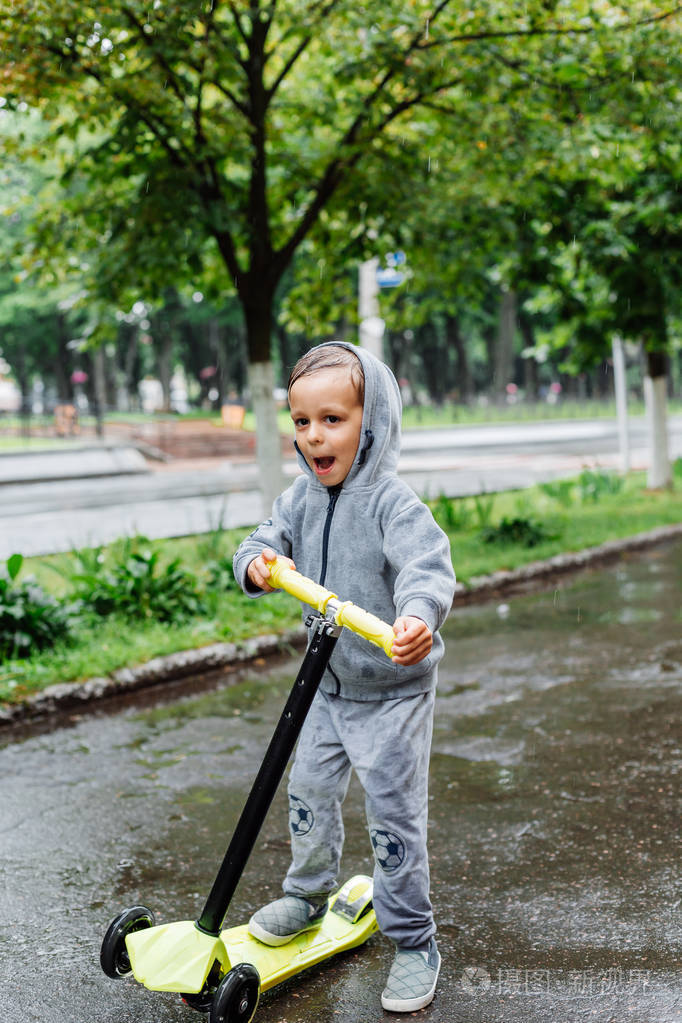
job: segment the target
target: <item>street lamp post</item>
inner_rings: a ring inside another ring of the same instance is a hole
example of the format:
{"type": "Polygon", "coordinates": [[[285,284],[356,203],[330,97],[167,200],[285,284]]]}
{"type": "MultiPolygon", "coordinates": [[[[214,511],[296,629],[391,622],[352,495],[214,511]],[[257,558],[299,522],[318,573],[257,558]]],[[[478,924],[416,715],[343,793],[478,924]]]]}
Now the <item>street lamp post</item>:
{"type": "Polygon", "coordinates": [[[627,412],[627,391],[625,357],[623,342],[620,337],[615,336],[612,340],[612,349],[617,420],[622,473],[626,474],[630,467],[630,457],[627,412]]]}
{"type": "Polygon", "coordinates": [[[360,263],[359,274],[358,300],[359,337],[360,345],[378,358],[383,360],[383,337],[385,325],[379,314],[377,271],[379,267],[379,261],[376,257],[360,263]]]}
{"type": "Polygon", "coordinates": [[[378,297],[380,289],[394,288],[400,285],[405,278],[404,272],[398,268],[406,262],[405,252],[400,251],[386,255],[387,268],[380,268],[379,260],[375,257],[360,264],[359,273],[358,298],[359,344],[383,361],[383,341],[385,322],[380,316],[378,297]]]}

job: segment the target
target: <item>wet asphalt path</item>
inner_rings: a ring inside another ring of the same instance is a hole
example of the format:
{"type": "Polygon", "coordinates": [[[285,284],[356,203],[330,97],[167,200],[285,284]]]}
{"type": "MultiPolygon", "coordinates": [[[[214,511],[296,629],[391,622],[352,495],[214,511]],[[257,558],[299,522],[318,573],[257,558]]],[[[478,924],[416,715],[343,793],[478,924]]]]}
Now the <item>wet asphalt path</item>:
{"type": "MultiPolygon", "coordinates": [[[[448,651],[441,675],[432,765],[431,831],[433,896],[444,963],[437,999],[416,1017],[427,1023],[538,1023],[551,1020],[644,1023],[672,1023],[681,1019],[680,766],[682,762],[682,649],[680,603],[682,546],[659,548],[608,571],[583,575],[560,589],[455,613],[446,627],[448,651]]],[[[299,661],[286,662],[242,675],[236,685],[198,680],[194,687],[147,695],[145,705],[110,707],[51,731],[0,739],[0,1018],[7,1023],[174,1023],[200,1019],[175,996],[148,992],[131,981],[111,982],[98,968],[99,945],[108,922],[120,909],[140,901],[154,909],[159,920],[192,918],[199,912],[299,661]]],[[[255,1019],[264,1023],[358,1023],[395,1018],[381,1011],[379,998],[393,950],[378,934],[367,945],[264,995],[255,1019]]],[[[279,795],[234,901],[230,919],[241,922],[265,899],[276,896],[287,861],[284,799],[279,795]]],[[[346,805],[345,877],[370,868],[360,790],[353,784],[346,805]]]]}

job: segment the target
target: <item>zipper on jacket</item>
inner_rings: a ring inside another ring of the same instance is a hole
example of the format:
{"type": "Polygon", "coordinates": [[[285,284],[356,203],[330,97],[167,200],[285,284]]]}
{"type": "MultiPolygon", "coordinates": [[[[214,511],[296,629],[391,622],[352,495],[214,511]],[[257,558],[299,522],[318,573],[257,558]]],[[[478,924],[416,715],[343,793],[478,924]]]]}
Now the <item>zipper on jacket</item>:
{"type": "MultiPolygon", "coordinates": [[[[336,504],[342,488],[342,483],[329,488],[329,501],[326,512],[326,517],[323,531],[322,548],[322,562],[319,583],[324,585],[327,570],[329,538],[333,516],[336,504]]],[[[336,685],[336,692],[332,695],[339,696],[341,687],[339,678],[328,663],[327,670],[331,675],[336,685]]]]}
{"type": "Polygon", "coordinates": [[[322,546],[322,561],[319,584],[324,585],[327,569],[329,537],[335,506],[342,488],[341,484],[329,488],[329,501],[326,512],[326,517],[323,531],[322,546]]]}

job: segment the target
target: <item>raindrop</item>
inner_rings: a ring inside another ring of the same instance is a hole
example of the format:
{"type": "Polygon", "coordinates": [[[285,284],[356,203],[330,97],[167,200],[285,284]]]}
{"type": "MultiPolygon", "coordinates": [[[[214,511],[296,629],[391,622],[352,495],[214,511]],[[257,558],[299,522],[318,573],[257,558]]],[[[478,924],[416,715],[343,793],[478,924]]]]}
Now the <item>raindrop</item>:
{"type": "Polygon", "coordinates": [[[425,39],[428,40],[429,36],[429,20],[427,17],[425,25],[425,39]]]}

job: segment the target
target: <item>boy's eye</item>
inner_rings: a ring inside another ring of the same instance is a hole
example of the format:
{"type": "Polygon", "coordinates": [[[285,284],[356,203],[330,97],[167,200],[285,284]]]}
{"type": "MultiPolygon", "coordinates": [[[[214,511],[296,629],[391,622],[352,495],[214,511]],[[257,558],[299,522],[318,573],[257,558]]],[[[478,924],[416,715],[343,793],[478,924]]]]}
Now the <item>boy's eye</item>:
{"type": "Polygon", "coordinates": [[[328,415],[327,418],[328,422],[332,423],[336,423],[340,421],[339,417],[335,415],[328,415]]]}
{"type": "Polygon", "coordinates": [[[308,419],[301,417],[294,419],[294,424],[296,428],[302,427],[308,424],[308,419]]]}

